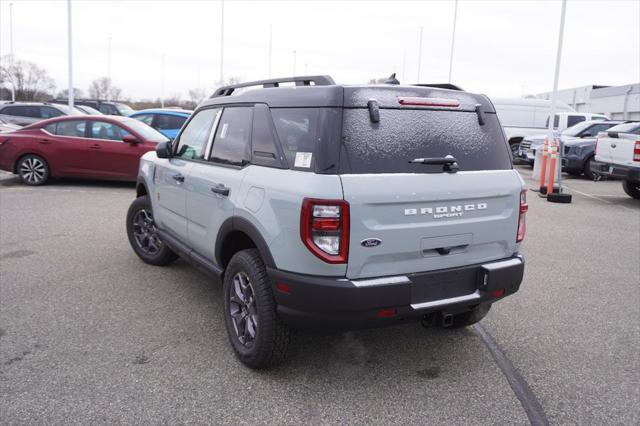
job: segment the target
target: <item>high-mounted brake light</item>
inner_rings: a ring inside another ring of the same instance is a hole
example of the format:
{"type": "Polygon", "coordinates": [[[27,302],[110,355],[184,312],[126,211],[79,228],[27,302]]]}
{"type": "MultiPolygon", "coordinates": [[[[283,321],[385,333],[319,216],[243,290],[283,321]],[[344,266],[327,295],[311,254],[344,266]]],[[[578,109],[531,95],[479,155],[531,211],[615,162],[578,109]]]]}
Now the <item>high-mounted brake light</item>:
{"type": "Polygon", "coordinates": [[[411,97],[398,97],[398,101],[400,105],[407,106],[426,106],[435,107],[456,108],[460,106],[459,101],[453,99],[437,98],[411,97]]]}
{"type": "Polygon", "coordinates": [[[327,263],[335,264],[347,262],[349,237],[349,204],[343,200],[326,200],[305,198],[302,202],[300,228],[301,238],[306,247],[316,256],[327,263]]]}
{"type": "Polygon", "coordinates": [[[526,190],[522,190],[520,194],[519,217],[518,221],[517,236],[516,242],[521,242],[525,238],[526,230],[526,214],[528,210],[528,205],[526,201],[526,190]]]}
{"type": "Polygon", "coordinates": [[[633,156],[633,161],[638,162],[640,162],[640,140],[639,140],[635,142],[633,156]]]}

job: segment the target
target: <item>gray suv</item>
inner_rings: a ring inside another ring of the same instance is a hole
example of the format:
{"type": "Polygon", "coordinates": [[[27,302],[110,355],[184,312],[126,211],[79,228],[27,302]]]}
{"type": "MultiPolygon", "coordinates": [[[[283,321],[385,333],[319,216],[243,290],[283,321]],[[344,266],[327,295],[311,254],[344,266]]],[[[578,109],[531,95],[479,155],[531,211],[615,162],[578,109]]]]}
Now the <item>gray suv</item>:
{"type": "Polygon", "coordinates": [[[197,108],[173,143],[162,143],[141,158],[136,198],[127,214],[127,235],[135,253],[148,264],[167,265],[180,256],[223,282],[225,320],[230,342],[238,358],[249,367],[260,368],[276,364],[284,359],[293,329],[338,330],[389,325],[411,320],[448,327],[463,327],[481,320],[494,302],[519,290],[525,265],[518,246],[524,237],[526,205],[524,182],[512,166],[510,152],[494,108],[486,96],[445,89],[388,84],[355,86],[337,85],[328,75],[259,81],[223,87],[197,108]]]}
{"type": "Polygon", "coordinates": [[[86,115],[86,113],[75,108],[71,109],[66,105],[31,102],[7,102],[0,105],[0,120],[9,123],[17,125],[24,126],[43,120],[68,115],[86,115]]]}

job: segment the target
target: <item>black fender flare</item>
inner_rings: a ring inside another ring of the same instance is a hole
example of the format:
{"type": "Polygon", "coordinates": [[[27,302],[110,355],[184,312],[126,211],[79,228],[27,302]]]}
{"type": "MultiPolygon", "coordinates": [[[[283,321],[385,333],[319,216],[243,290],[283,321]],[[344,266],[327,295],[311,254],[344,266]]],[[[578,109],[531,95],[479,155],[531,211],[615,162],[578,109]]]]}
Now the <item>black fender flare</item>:
{"type": "Polygon", "coordinates": [[[136,197],[139,197],[143,195],[140,190],[141,186],[146,194],[147,195],[149,195],[148,187],[143,177],[139,176],[138,177],[136,183],[136,197]]]}
{"type": "Polygon", "coordinates": [[[251,222],[244,218],[235,216],[227,219],[223,222],[219,229],[215,247],[215,260],[218,265],[222,266],[222,245],[226,238],[231,232],[238,231],[245,233],[254,243],[259,251],[263,261],[268,268],[276,268],[274,260],[267,243],[266,242],[259,231],[251,222]]]}

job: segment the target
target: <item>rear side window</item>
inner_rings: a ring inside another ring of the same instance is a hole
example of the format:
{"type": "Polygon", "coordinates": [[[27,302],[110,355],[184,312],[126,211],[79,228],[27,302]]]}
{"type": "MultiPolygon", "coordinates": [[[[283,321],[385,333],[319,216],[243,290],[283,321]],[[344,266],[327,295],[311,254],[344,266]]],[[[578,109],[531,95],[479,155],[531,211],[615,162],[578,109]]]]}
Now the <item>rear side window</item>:
{"type": "MultiPolygon", "coordinates": [[[[62,121],[52,124],[58,124],[54,133],[60,136],[79,137],[85,137],[85,133],[86,121],[62,121]]],[[[49,130],[50,125],[45,128],[49,130]]]]}
{"type": "Polygon", "coordinates": [[[567,127],[570,127],[578,123],[586,120],[587,119],[583,116],[575,115],[569,115],[567,119],[567,127]]]}
{"type": "Polygon", "coordinates": [[[340,173],[429,173],[442,172],[443,166],[408,163],[413,159],[420,158],[452,156],[456,158],[460,171],[493,170],[511,169],[511,160],[501,127],[495,114],[485,113],[485,125],[479,125],[477,115],[473,112],[397,109],[380,109],[380,123],[372,123],[367,109],[344,109],[343,136],[344,152],[340,159],[340,173]]]}
{"type": "Polygon", "coordinates": [[[58,117],[64,115],[63,112],[55,108],[47,106],[43,106],[41,107],[40,108],[40,116],[45,119],[58,117]]]}
{"type": "Polygon", "coordinates": [[[340,148],[342,108],[272,108],[271,113],[279,141],[289,167],[293,169],[324,174],[336,173],[340,148]]]}
{"type": "Polygon", "coordinates": [[[156,117],[156,121],[155,126],[157,129],[164,130],[169,130],[180,129],[186,120],[186,117],[182,117],[170,115],[162,114],[158,114],[156,117]]]}
{"type": "Polygon", "coordinates": [[[40,112],[38,107],[30,106],[13,106],[2,109],[1,113],[5,115],[23,117],[40,118],[40,112]]]}
{"type": "Polygon", "coordinates": [[[211,161],[227,164],[243,166],[249,159],[250,155],[249,149],[250,145],[253,114],[253,107],[231,107],[224,109],[222,116],[218,125],[213,143],[213,147],[211,155],[211,161]]]}
{"type": "Polygon", "coordinates": [[[150,114],[140,114],[133,117],[131,117],[148,125],[151,126],[153,121],[154,116],[150,114]]]}

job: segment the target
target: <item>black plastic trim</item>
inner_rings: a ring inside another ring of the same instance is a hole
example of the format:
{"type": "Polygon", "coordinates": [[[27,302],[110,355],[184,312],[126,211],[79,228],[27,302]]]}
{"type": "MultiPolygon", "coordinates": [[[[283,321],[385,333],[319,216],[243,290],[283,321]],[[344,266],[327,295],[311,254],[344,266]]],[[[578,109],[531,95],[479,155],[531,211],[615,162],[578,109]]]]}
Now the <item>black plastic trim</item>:
{"type": "Polygon", "coordinates": [[[268,268],[275,268],[276,266],[268,245],[256,227],[246,219],[239,217],[230,217],[221,224],[216,240],[215,252],[215,258],[218,265],[222,265],[222,246],[226,238],[231,232],[238,231],[245,233],[254,243],[259,251],[263,261],[268,268]]]}

